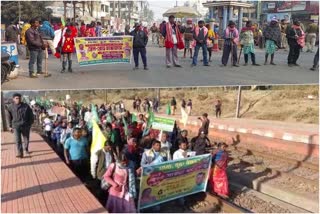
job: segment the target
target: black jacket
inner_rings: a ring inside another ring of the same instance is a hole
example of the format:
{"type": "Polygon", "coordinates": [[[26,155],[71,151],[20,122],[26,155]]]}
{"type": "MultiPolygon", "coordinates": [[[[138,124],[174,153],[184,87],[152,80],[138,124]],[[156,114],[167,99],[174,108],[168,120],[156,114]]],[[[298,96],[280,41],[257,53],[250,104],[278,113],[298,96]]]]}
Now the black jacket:
{"type": "Polygon", "coordinates": [[[145,33],[145,32],[140,30],[138,31],[133,31],[129,34],[132,36],[133,36],[133,48],[145,48],[148,42],[148,37],[145,33]]]}
{"type": "Polygon", "coordinates": [[[31,26],[26,32],[26,37],[27,45],[30,51],[31,50],[41,50],[43,45],[43,41],[41,36],[38,30],[34,29],[31,26]]]}
{"type": "Polygon", "coordinates": [[[22,103],[18,105],[15,104],[11,104],[8,109],[9,117],[9,124],[10,128],[26,127],[30,127],[33,123],[34,121],[34,117],[33,112],[29,105],[24,103],[22,103]]]}
{"type": "Polygon", "coordinates": [[[206,147],[208,147],[208,145],[206,144],[210,143],[210,141],[207,137],[203,138],[199,137],[196,137],[191,140],[191,150],[196,152],[196,155],[201,155],[206,154],[206,147]]]}

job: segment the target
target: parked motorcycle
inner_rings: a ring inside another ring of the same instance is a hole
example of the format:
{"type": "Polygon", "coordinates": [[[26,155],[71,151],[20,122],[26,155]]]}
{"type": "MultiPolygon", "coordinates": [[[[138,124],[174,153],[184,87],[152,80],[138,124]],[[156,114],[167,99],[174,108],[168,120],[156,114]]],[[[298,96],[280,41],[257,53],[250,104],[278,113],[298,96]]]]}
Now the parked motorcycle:
{"type": "Polygon", "coordinates": [[[9,58],[12,56],[9,53],[1,51],[1,84],[5,82],[12,71],[15,69],[16,65],[14,61],[9,60],[9,58]]]}

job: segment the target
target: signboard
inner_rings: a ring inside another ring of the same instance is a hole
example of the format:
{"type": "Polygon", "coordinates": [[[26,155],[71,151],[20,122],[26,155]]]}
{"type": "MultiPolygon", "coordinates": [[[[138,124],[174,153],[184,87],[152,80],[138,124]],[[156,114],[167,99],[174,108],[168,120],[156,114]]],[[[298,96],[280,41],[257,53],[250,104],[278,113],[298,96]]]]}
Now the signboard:
{"type": "Polygon", "coordinates": [[[154,121],[152,123],[152,129],[160,130],[170,132],[172,132],[174,128],[175,120],[176,119],[172,119],[160,117],[154,117],[154,121]]]}
{"type": "Polygon", "coordinates": [[[276,8],[277,12],[288,12],[299,11],[306,10],[306,1],[279,1],[278,3],[277,1],[277,6],[276,8]]]}
{"type": "Polygon", "coordinates": [[[274,16],[275,17],[280,21],[283,19],[284,19],[288,22],[290,22],[291,16],[289,13],[268,13],[267,16],[267,22],[271,22],[271,20],[274,16]]]}
{"type": "Polygon", "coordinates": [[[268,10],[269,9],[274,9],[276,4],[275,3],[275,2],[271,3],[267,3],[268,10]]]}
{"type": "Polygon", "coordinates": [[[15,62],[17,66],[18,64],[19,66],[18,61],[18,52],[16,43],[10,43],[4,42],[6,43],[1,43],[1,52],[5,52],[11,55],[12,56],[8,59],[15,62]]]}
{"type": "Polygon", "coordinates": [[[111,37],[95,37],[75,38],[75,44],[78,62],[79,62],[80,66],[84,66],[102,64],[127,63],[131,63],[131,54],[133,39],[133,37],[129,36],[113,36],[111,37]]]}
{"type": "Polygon", "coordinates": [[[319,19],[319,15],[311,15],[310,18],[310,20],[314,20],[312,21],[317,22],[319,19]]]}
{"type": "Polygon", "coordinates": [[[150,207],[185,196],[200,192],[205,192],[206,190],[211,164],[211,154],[205,154],[207,155],[196,156],[184,159],[170,161],[152,165],[144,166],[142,168],[142,173],[140,185],[139,202],[138,204],[139,210],[150,207]]]}

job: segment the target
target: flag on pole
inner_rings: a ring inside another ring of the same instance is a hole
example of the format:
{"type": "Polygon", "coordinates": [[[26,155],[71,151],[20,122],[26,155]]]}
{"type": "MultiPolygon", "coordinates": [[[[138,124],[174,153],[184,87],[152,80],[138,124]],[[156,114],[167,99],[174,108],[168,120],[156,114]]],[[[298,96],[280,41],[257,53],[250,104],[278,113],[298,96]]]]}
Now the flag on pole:
{"type": "Polygon", "coordinates": [[[132,122],[137,122],[137,118],[135,114],[132,114],[132,119],[131,117],[132,122]]]}
{"type": "Polygon", "coordinates": [[[185,126],[186,126],[188,119],[188,115],[184,108],[181,107],[181,113],[182,117],[181,121],[184,125],[185,126]]]}
{"type": "Polygon", "coordinates": [[[169,103],[167,104],[166,113],[167,115],[171,115],[171,108],[169,103]]]}
{"type": "Polygon", "coordinates": [[[154,113],[153,112],[149,110],[148,114],[147,127],[148,128],[150,128],[151,127],[154,120],[154,113]]]}
{"type": "Polygon", "coordinates": [[[66,26],[66,24],[64,18],[65,17],[61,17],[61,22],[62,26],[66,26]]]}
{"type": "Polygon", "coordinates": [[[122,117],[122,121],[124,125],[124,129],[126,137],[128,134],[128,126],[127,122],[123,116],[122,117]]]}
{"type": "Polygon", "coordinates": [[[92,120],[88,122],[88,123],[87,125],[89,130],[93,129],[93,121],[97,123],[99,122],[99,118],[98,115],[97,110],[94,104],[92,104],[91,107],[92,116],[92,120]]]}
{"type": "Polygon", "coordinates": [[[104,147],[106,140],[106,139],[99,127],[97,123],[93,118],[92,120],[92,124],[93,128],[92,135],[92,142],[90,150],[91,155],[90,156],[90,165],[91,170],[90,170],[93,177],[96,177],[96,170],[95,168],[98,158],[96,154],[97,152],[98,151],[104,147]]]}

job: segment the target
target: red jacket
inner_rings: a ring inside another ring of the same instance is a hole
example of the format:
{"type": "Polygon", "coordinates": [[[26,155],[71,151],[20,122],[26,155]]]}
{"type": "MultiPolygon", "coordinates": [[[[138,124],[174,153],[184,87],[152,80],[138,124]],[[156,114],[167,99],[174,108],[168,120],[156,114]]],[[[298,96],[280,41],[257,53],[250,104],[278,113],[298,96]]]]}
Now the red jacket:
{"type": "MultiPolygon", "coordinates": [[[[65,53],[73,53],[74,49],[74,39],[73,35],[70,35],[70,36],[66,34],[64,36],[64,42],[62,48],[62,52],[65,53]]],[[[59,47],[62,43],[62,39],[63,39],[62,37],[59,43],[59,47]]]]}

